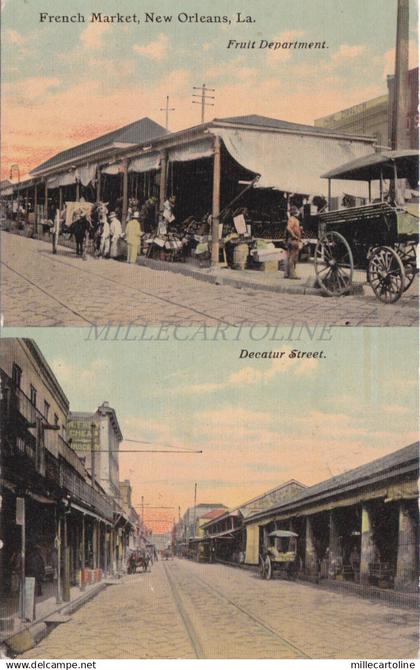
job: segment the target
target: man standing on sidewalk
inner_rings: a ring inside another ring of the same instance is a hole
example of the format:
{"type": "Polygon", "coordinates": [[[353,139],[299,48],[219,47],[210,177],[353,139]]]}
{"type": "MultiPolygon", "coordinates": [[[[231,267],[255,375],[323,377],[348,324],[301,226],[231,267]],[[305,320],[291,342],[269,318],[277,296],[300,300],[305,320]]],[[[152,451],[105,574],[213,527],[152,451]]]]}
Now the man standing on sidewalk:
{"type": "Polygon", "coordinates": [[[127,244],[127,259],[128,263],[135,263],[140,249],[140,242],[142,233],[140,224],[139,219],[139,212],[135,211],[131,219],[127,224],[125,232],[125,236],[127,244]]]}
{"type": "Polygon", "coordinates": [[[286,238],[288,255],[287,256],[287,269],[284,275],[285,278],[294,279],[300,279],[296,274],[296,266],[299,255],[299,251],[301,247],[302,231],[298,217],[299,211],[295,205],[291,205],[290,210],[290,214],[286,230],[286,238]]]}

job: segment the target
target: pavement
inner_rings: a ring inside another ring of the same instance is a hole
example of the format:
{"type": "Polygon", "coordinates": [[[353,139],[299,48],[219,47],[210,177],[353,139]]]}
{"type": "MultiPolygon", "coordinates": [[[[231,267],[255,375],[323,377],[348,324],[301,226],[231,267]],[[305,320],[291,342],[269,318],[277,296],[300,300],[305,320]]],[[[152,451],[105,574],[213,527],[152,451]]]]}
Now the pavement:
{"type": "Polygon", "coordinates": [[[387,305],[378,302],[370,290],[366,295],[354,295],[335,298],[268,291],[256,286],[239,289],[232,286],[206,282],[178,273],[158,270],[111,260],[77,257],[72,249],[60,246],[57,255],[52,255],[50,243],[1,232],[2,318],[4,326],[80,326],[112,324],[189,326],[246,325],[283,325],[304,324],[308,326],[405,326],[418,325],[418,278],[397,304],[387,305]]]}
{"type": "Polygon", "coordinates": [[[254,572],[239,570],[220,564],[200,564],[180,559],[154,563],[151,573],[138,574],[126,577],[121,585],[105,590],[73,615],[70,621],[59,626],[35,648],[23,654],[20,658],[42,659],[79,658],[157,658],[368,658],[416,658],[418,649],[418,612],[362,599],[356,596],[327,591],[311,584],[281,580],[264,581],[254,572]]]}

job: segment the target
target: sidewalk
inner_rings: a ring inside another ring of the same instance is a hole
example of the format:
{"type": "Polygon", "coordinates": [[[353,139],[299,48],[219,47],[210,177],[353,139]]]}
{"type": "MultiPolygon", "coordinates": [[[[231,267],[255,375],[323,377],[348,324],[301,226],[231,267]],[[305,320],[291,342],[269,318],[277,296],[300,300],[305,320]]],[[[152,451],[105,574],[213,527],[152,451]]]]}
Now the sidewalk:
{"type": "MultiPolygon", "coordinates": [[[[285,279],[283,271],[271,272],[264,272],[256,270],[234,270],[230,268],[216,267],[200,267],[195,261],[188,261],[184,263],[176,262],[170,262],[152,259],[140,256],[136,264],[155,270],[159,270],[181,274],[199,280],[218,285],[225,285],[240,289],[244,288],[270,292],[324,296],[324,292],[318,287],[312,261],[298,264],[296,270],[299,280],[285,279]]],[[[366,276],[363,271],[353,271],[353,281],[352,294],[362,294],[366,276]]]]}
{"type": "MultiPolygon", "coordinates": [[[[224,285],[239,289],[247,289],[270,292],[318,296],[325,297],[325,293],[318,287],[314,270],[314,265],[312,261],[298,264],[296,269],[299,280],[284,279],[284,271],[266,272],[255,270],[234,270],[230,268],[216,267],[201,267],[195,259],[187,259],[186,263],[163,261],[140,256],[137,261],[138,265],[152,269],[180,274],[197,280],[217,285],[224,285]]],[[[356,269],[353,273],[353,284],[351,293],[361,295],[364,291],[363,286],[366,282],[366,273],[356,269]]],[[[71,240],[59,240],[59,246],[75,249],[75,242],[71,240]]],[[[40,235],[37,239],[52,244],[49,235],[40,235]]],[[[9,232],[22,236],[26,236],[24,231],[10,230],[9,232]]]]}
{"type": "Polygon", "coordinates": [[[70,601],[57,604],[55,594],[36,604],[35,617],[34,621],[25,622],[18,618],[15,619],[13,630],[0,632],[0,645],[5,645],[11,654],[21,653],[31,648],[47,635],[58,624],[65,623],[70,619],[70,615],[108,586],[119,582],[115,580],[105,578],[100,582],[86,586],[83,592],[78,586],[70,587],[70,601]]]}

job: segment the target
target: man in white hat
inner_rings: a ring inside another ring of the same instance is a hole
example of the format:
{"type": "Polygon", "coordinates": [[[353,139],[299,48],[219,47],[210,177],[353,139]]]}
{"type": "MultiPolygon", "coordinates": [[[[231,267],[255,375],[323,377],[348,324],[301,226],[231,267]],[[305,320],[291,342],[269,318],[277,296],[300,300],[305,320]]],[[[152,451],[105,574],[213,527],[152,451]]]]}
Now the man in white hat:
{"type": "Polygon", "coordinates": [[[110,216],[110,240],[111,244],[110,249],[110,257],[115,259],[118,258],[118,241],[121,237],[122,233],[122,228],[121,223],[118,218],[115,212],[111,212],[109,216],[110,216]]]}
{"type": "Polygon", "coordinates": [[[139,218],[139,212],[135,211],[132,216],[132,218],[128,221],[125,232],[125,236],[127,243],[127,263],[135,263],[140,250],[140,242],[142,234],[139,218]]]}

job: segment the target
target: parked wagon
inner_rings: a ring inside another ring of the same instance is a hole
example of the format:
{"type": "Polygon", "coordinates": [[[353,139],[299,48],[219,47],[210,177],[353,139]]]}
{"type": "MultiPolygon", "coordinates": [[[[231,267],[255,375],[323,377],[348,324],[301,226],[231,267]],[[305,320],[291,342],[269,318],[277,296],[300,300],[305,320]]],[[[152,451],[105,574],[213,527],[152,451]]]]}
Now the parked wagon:
{"type": "Polygon", "coordinates": [[[329,181],[330,194],[330,179],[369,181],[369,191],[371,181],[380,180],[381,201],[366,205],[322,213],[318,220],[318,240],[315,251],[315,271],[319,285],[328,295],[337,296],[350,292],[352,285],[354,268],[366,270],[368,283],[378,299],[385,303],[395,303],[411,285],[417,272],[417,249],[419,238],[419,224],[418,209],[414,212],[383,200],[383,179],[390,179],[396,184],[398,179],[407,179],[412,184],[418,184],[418,151],[387,151],[350,162],[324,175],[329,181]]]}
{"type": "Polygon", "coordinates": [[[283,530],[276,530],[268,534],[260,555],[260,574],[263,579],[270,580],[275,573],[290,579],[294,578],[297,572],[297,534],[291,531],[283,530]]]}

